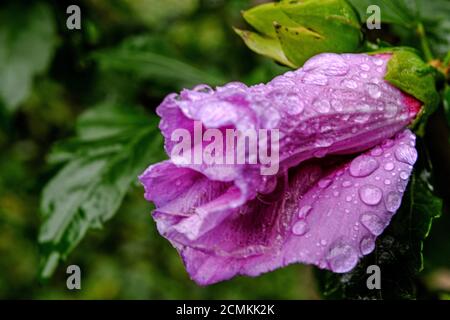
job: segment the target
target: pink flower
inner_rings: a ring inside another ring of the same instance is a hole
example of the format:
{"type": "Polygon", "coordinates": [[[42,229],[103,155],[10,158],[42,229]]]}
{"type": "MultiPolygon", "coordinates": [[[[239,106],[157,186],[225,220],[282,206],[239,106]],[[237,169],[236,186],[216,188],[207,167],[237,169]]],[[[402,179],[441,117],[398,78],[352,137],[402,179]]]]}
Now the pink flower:
{"type": "Polygon", "coordinates": [[[270,176],[261,175],[260,164],[175,164],[172,159],[151,166],[139,177],[145,188],[145,198],[155,203],[156,208],[153,214],[159,231],[179,252],[192,279],[203,285],[225,280],[237,275],[255,276],[291,263],[306,263],[337,272],[351,271],[361,257],[373,251],[376,239],[383,231],[399,207],[414,163],[417,157],[414,134],[406,129],[420,110],[421,103],[383,80],[390,55],[371,56],[363,54],[321,54],[311,59],[300,69],[275,78],[269,83],[248,87],[240,83],[231,83],[215,90],[203,85],[191,90],[183,90],[180,95],[169,95],[156,110],[162,118],[160,128],[165,138],[165,150],[170,156],[176,143],[170,139],[176,129],[183,128],[192,133],[195,121],[201,121],[204,128],[229,129],[280,129],[278,174],[270,176]]]}

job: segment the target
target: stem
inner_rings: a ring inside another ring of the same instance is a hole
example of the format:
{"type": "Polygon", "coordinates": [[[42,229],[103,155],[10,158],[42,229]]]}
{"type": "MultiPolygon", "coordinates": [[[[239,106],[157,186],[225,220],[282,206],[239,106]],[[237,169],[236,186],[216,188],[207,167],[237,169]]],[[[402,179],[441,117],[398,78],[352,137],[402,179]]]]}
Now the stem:
{"type": "Polygon", "coordinates": [[[427,61],[428,62],[433,60],[434,59],[426,34],[423,24],[420,21],[417,26],[417,32],[419,36],[422,49],[424,56],[427,61]]]}

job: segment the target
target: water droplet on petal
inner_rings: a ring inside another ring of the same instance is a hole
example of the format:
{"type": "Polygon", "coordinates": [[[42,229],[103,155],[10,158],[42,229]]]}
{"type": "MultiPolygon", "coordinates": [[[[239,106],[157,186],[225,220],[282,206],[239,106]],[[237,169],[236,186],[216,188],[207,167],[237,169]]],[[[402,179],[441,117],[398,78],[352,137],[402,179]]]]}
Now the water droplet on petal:
{"type": "Polygon", "coordinates": [[[367,64],[363,64],[360,66],[361,70],[365,71],[369,71],[370,70],[370,66],[367,64]]]}
{"type": "Polygon", "coordinates": [[[357,82],[353,80],[349,79],[345,79],[342,81],[342,85],[350,89],[356,89],[358,86],[357,82]]]}
{"type": "Polygon", "coordinates": [[[391,118],[395,116],[397,114],[398,108],[396,104],[388,103],[386,106],[384,116],[387,118],[391,118]]]}
{"type": "Polygon", "coordinates": [[[376,214],[372,213],[366,213],[361,216],[360,220],[362,224],[365,227],[374,235],[378,236],[382,233],[386,225],[386,223],[379,217],[376,214]]]}
{"type": "Polygon", "coordinates": [[[416,162],[417,158],[417,151],[413,148],[407,145],[401,145],[396,149],[395,154],[395,156],[397,160],[407,164],[412,165],[416,162]]]}
{"type": "Polygon", "coordinates": [[[373,185],[363,185],[359,190],[359,195],[361,199],[365,204],[370,205],[376,205],[381,202],[382,196],[382,190],[379,188],[373,185]]]}
{"type": "Polygon", "coordinates": [[[193,88],[193,92],[194,91],[205,93],[212,93],[213,91],[213,89],[209,86],[205,84],[201,84],[196,86],[193,88]]]}
{"type": "Polygon", "coordinates": [[[386,208],[389,212],[393,213],[397,211],[401,204],[402,195],[400,193],[393,191],[391,192],[389,192],[385,197],[385,204],[386,208]]]}
{"type": "Polygon", "coordinates": [[[298,212],[298,217],[301,219],[303,219],[307,217],[310,212],[312,208],[312,206],[308,205],[306,205],[301,208],[300,209],[298,212]]]}
{"type": "Polygon", "coordinates": [[[286,108],[286,112],[291,115],[297,115],[304,111],[304,105],[303,103],[297,95],[291,93],[290,95],[289,93],[285,101],[286,108]]]}
{"type": "Polygon", "coordinates": [[[333,144],[333,140],[330,138],[322,138],[324,139],[319,139],[315,142],[315,146],[318,147],[328,147],[332,145],[333,144]]]}
{"type": "Polygon", "coordinates": [[[346,182],[345,180],[342,184],[343,187],[350,187],[352,185],[351,181],[346,180],[346,182]]]}
{"type": "Polygon", "coordinates": [[[409,174],[405,171],[401,171],[399,176],[401,176],[399,177],[403,180],[407,180],[409,178],[409,174]]]}
{"type": "Polygon", "coordinates": [[[376,99],[380,98],[382,93],[378,85],[376,84],[367,84],[367,90],[369,94],[372,98],[376,99]]]}
{"type": "MultiPolygon", "coordinates": [[[[370,119],[370,114],[362,114],[364,115],[359,115],[354,118],[354,120],[355,122],[360,124],[365,123],[370,119]]],[[[355,132],[357,131],[357,128],[354,128],[355,132]]]]}
{"type": "Polygon", "coordinates": [[[318,186],[323,189],[328,187],[331,184],[332,180],[327,178],[325,178],[323,179],[318,182],[318,186]]]}
{"type": "Polygon", "coordinates": [[[377,147],[373,148],[370,153],[373,156],[378,156],[382,155],[383,152],[382,147],[381,149],[378,145],[377,147]]]}
{"type": "Polygon", "coordinates": [[[331,247],[326,256],[326,259],[332,271],[338,273],[344,273],[349,271],[353,269],[357,263],[358,255],[355,249],[349,245],[340,243],[331,247]]]}
{"type": "Polygon", "coordinates": [[[389,162],[384,165],[384,169],[387,171],[392,171],[395,167],[394,163],[390,162],[389,162]]]}
{"type": "Polygon", "coordinates": [[[329,112],[331,107],[329,101],[324,99],[318,99],[313,102],[313,107],[316,108],[314,109],[320,113],[327,113],[329,112]]]}
{"type": "Polygon", "coordinates": [[[328,81],[328,77],[325,75],[324,75],[317,73],[308,73],[304,76],[303,81],[304,83],[309,84],[313,84],[322,86],[327,85],[328,81]]]}
{"type": "Polygon", "coordinates": [[[360,248],[361,252],[363,255],[367,255],[371,253],[375,248],[375,242],[373,238],[374,237],[368,236],[364,237],[363,237],[360,243],[360,248]]]}
{"type": "Polygon", "coordinates": [[[297,221],[292,228],[292,232],[296,235],[300,236],[303,235],[308,232],[309,229],[307,223],[304,221],[297,221]]]}
{"type": "Polygon", "coordinates": [[[378,66],[382,66],[384,62],[383,60],[379,58],[375,58],[373,61],[374,64],[378,66]]]}
{"type": "Polygon", "coordinates": [[[363,155],[356,158],[351,162],[349,170],[351,175],[355,177],[364,177],[369,175],[375,171],[379,166],[379,162],[375,159],[372,157],[365,155],[363,155]]]}
{"type": "Polygon", "coordinates": [[[323,148],[318,150],[313,153],[314,157],[318,158],[322,158],[326,156],[328,152],[328,149],[327,148],[323,148]]]}

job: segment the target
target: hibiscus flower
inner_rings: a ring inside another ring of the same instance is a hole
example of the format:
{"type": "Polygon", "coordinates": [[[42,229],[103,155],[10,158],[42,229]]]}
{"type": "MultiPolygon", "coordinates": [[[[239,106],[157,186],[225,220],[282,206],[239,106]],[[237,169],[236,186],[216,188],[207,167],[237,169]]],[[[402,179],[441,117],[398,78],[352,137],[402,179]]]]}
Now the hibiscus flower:
{"type": "Polygon", "coordinates": [[[207,285],[239,275],[255,276],[294,263],[310,264],[339,273],[353,270],[360,258],[374,251],[376,239],[387,226],[399,207],[416,159],[415,135],[407,128],[421,111],[422,103],[384,80],[391,54],[326,54],[318,55],[306,62],[302,68],[277,77],[268,83],[249,87],[241,83],[231,83],[214,90],[205,85],[167,96],[156,111],[161,118],[160,128],[165,138],[165,148],[169,157],[175,145],[170,136],[179,127],[192,132],[194,121],[200,121],[205,128],[228,129],[279,129],[279,172],[274,176],[261,175],[260,164],[223,165],[178,163],[171,159],[151,166],[140,176],[146,199],[155,203],[153,215],[159,231],[180,253],[190,277],[199,284],[207,285]]]}

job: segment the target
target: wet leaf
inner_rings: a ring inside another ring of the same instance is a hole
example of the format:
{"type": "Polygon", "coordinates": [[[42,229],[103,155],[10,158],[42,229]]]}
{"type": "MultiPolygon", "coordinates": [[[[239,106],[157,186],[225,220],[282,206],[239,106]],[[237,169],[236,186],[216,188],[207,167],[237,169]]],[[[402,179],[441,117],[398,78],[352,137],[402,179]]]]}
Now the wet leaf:
{"type": "Polygon", "coordinates": [[[86,112],[78,121],[76,137],[57,144],[50,156],[51,161],[64,164],[58,173],[48,183],[44,189],[41,200],[42,223],[39,234],[39,242],[42,250],[41,269],[40,274],[42,278],[50,277],[60,261],[66,258],[91,228],[99,228],[115,214],[132,183],[136,183],[138,174],[148,165],[162,159],[162,139],[157,130],[156,119],[150,119],[134,108],[119,108],[105,105],[97,107],[86,112]]]}
{"type": "Polygon", "coordinates": [[[48,66],[56,46],[57,42],[55,26],[52,13],[49,7],[43,3],[38,3],[34,4],[28,4],[24,6],[16,5],[5,7],[0,10],[0,19],[1,23],[0,34],[0,102],[10,112],[14,111],[28,96],[32,88],[33,80],[35,76],[43,72],[48,66]]]}

